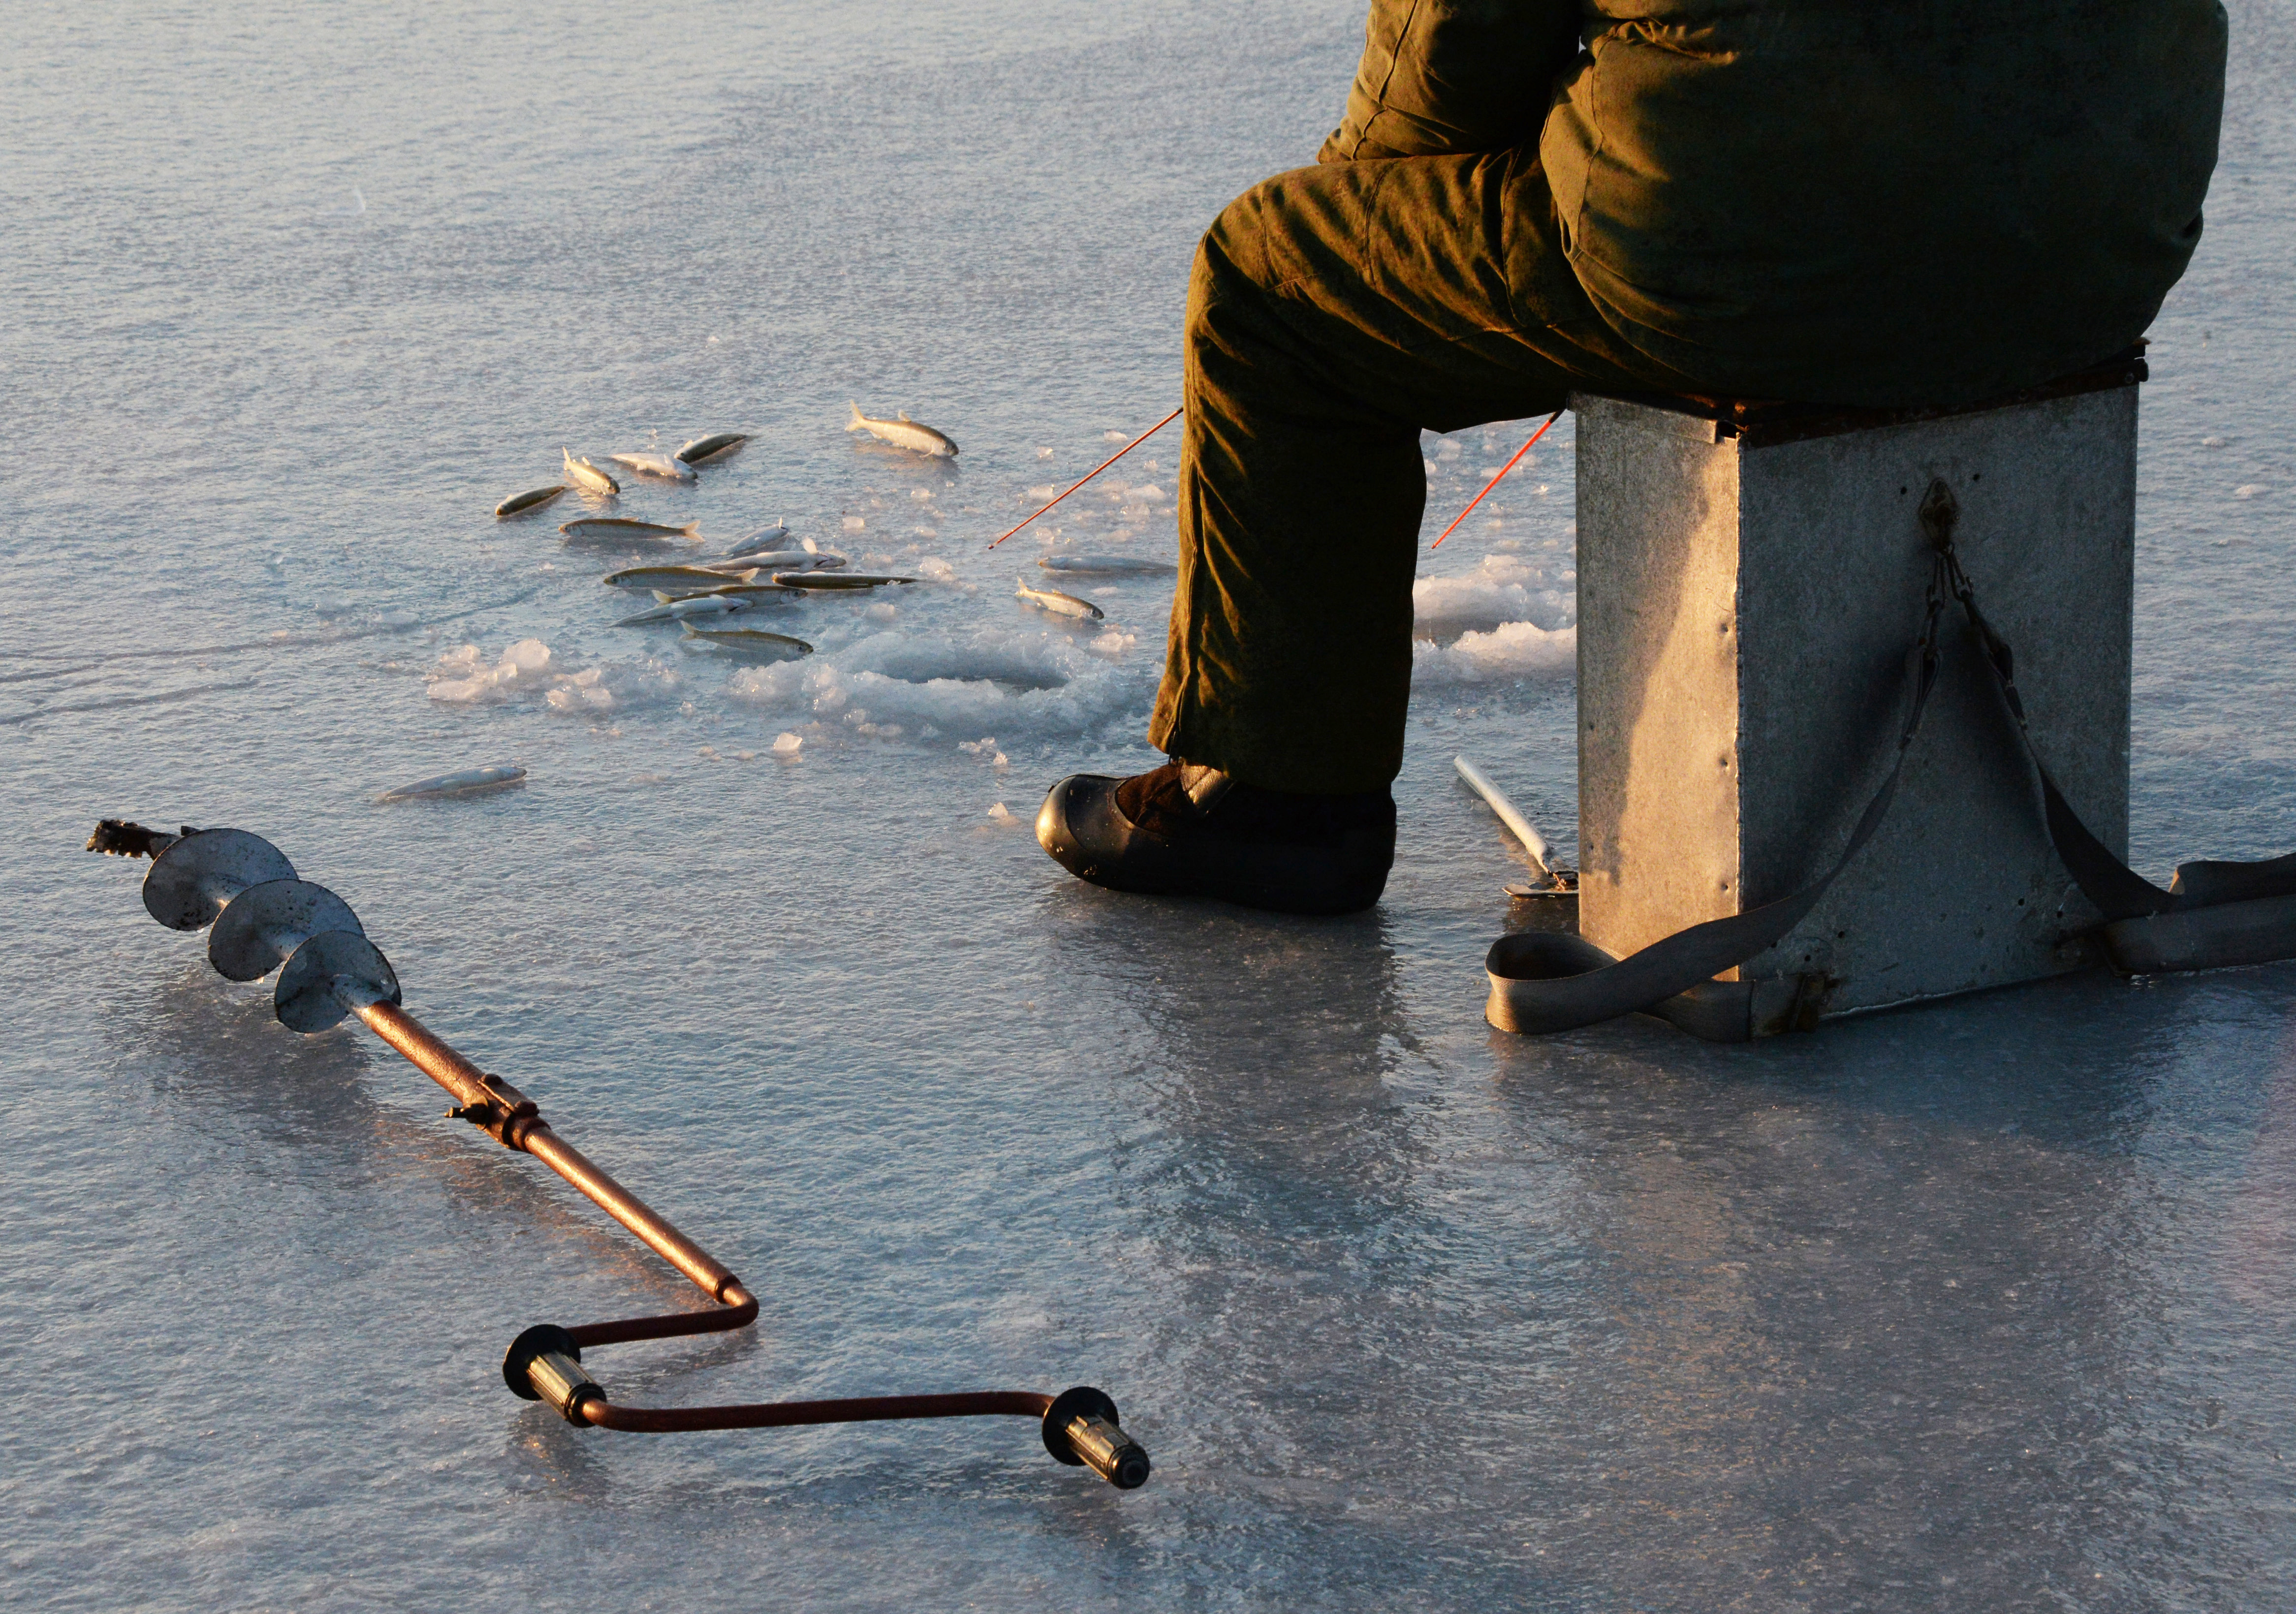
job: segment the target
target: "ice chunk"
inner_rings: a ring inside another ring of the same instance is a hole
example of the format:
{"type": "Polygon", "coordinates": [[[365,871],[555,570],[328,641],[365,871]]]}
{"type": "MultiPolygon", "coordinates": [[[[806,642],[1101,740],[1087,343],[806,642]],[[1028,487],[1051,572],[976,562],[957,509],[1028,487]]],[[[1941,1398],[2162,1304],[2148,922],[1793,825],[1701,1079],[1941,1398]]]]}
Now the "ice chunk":
{"type": "Polygon", "coordinates": [[[1529,677],[1568,674],[1576,668],[1576,627],[1548,630],[1529,621],[1506,622],[1490,632],[1470,632],[1446,647],[1423,639],[1414,643],[1414,685],[1505,683],[1529,677]]]}
{"type": "Polygon", "coordinates": [[[827,717],[861,707],[878,723],[903,723],[913,732],[928,723],[946,732],[1004,734],[1014,731],[1049,738],[1094,732],[1119,717],[1131,724],[1146,718],[1159,670],[1144,658],[1095,653],[1070,633],[996,621],[977,623],[960,634],[923,634],[898,628],[873,631],[844,643],[824,641],[812,659],[742,671],[726,686],[734,699],[794,712],[808,709],[827,717]]]}
{"type": "Polygon", "coordinates": [[[428,688],[429,699],[442,703],[469,703],[480,700],[488,692],[490,685],[474,681],[453,680],[440,680],[430,683],[428,688]]]}
{"type": "Polygon", "coordinates": [[[847,531],[860,531],[865,528],[865,519],[859,516],[845,516],[842,520],[842,528],[847,531]]]}
{"type": "Polygon", "coordinates": [[[1004,802],[998,801],[991,806],[987,813],[989,817],[1001,823],[1008,823],[1015,822],[1015,817],[1004,802]]]}
{"type": "Polygon", "coordinates": [[[1536,566],[1514,553],[1495,553],[1485,556],[1473,571],[1466,575],[1419,579],[1414,586],[1414,620],[1422,629],[1448,626],[1493,628],[1504,623],[1530,620],[1550,628],[1563,627],[1575,619],[1575,596],[1562,586],[1570,577],[1567,557],[1558,555],[1545,566],[1536,566]]]}
{"type": "Polygon", "coordinates": [[[527,638],[512,644],[504,653],[501,665],[522,674],[538,672],[547,668],[553,654],[545,643],[536,638],[527,638]]]}
{"type": "Polygon", "coordinates": [[[803,743],[801,737],[793,733],[784,732],[777,736],[771,748],[775,754],[791,758],[800,752],[803,743]]]}

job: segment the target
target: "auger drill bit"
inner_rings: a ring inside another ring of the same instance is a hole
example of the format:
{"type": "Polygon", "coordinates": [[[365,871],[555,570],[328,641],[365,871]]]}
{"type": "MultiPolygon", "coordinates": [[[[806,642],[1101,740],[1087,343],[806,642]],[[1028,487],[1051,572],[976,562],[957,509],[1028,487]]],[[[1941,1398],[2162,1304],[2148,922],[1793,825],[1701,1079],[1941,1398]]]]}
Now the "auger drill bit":
{"type": "Polygon", "coordinates": [[[237,829],[183,827],[173,834],[107,818],[89,839],[88,850],[152,860],[142,889],[146,909],[165,926],[188,931],[209,928],[209,963],[228,979],[256,980],[277,970],[274,1008],[282,1023],[302,1034],[323,1032],[352,1014],[455,1099],[447,1113],[547,1165],[684,1274],[713,1302],[698,1311],[578,1325],[537,1324],[518,1334],[503,1361],[504,1381],[521,1398],[545,1400],[572,1425],[648,1433],[1008,1414],[1037,1419],[1046,1449],[1061,1463],[1088,1466],[1120,1490],[1143,1485],[1152,1469],[1147,1452],[1122,1430],[1116,1404],[1101,1389],[1077,1386],[1056,1396],[1014,1390],[654,1409],[617,1404],[581,1364],[585,1348],[741,1329],[756,1321],[759,1304],[734,1274],[553,1131],[532,1100],[498,1076],[484,1072],[405,1011],[398,977],[347,904],[327,889],[299,880],[289,860],[264,839],[237,829]]]}

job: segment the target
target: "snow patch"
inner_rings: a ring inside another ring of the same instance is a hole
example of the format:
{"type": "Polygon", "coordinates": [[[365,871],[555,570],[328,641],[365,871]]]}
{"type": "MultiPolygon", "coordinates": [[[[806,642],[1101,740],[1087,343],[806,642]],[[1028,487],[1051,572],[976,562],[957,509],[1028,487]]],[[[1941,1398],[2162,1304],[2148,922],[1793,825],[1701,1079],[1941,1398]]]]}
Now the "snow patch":
{"type": "Polygon", "coordinates": [[[1576,669],[1576,625],[1550,630],[1529,621],[1513,621],[1487,632],[1470,631],[1447,646],[1423,639],[1414,643],[1414,686],[1490,684],[1569,675],[1576,669]]]}

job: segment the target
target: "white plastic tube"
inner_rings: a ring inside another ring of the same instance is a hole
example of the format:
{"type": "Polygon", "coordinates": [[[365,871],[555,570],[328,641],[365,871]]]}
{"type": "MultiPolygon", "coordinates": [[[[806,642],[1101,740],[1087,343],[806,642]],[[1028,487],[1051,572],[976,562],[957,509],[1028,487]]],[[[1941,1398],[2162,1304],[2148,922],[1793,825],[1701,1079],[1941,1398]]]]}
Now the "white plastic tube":
{"type": "Polygon", "coordinates": [[[1463,757],[1455,757],[1455,766],[1459,775],[1491,808],[1523,846],[1540,873],[1552,878],[1552,848],[1537,829],[1476,766],[1463,757]]]}

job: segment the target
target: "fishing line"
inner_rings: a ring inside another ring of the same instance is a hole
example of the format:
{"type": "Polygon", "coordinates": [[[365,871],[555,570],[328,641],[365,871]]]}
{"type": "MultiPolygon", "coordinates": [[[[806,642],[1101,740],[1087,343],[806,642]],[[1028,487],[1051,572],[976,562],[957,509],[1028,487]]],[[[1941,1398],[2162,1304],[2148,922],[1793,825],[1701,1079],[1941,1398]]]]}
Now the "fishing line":
{"type": "Polygon", "coordinates": [[[988,545],[989,550],[995,548],[1051,509],[1179,416],[1184,411],[1185,406],[1171,413],[1070,487],[988,545]]]}
{"type": "Polygon", "coordinates": [[[1439,548],[1442,543],[1515,466],[1563,413],[1559,408],[1535,431],[1523,446],[1489,480],[1477,496],[1433,543],[1430,549],[1439,548]]]}

